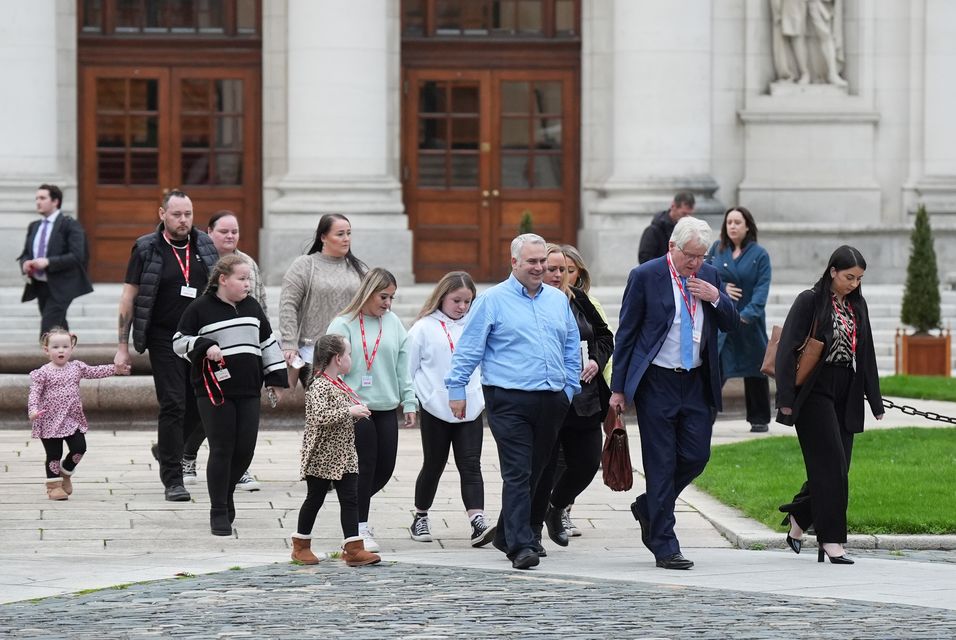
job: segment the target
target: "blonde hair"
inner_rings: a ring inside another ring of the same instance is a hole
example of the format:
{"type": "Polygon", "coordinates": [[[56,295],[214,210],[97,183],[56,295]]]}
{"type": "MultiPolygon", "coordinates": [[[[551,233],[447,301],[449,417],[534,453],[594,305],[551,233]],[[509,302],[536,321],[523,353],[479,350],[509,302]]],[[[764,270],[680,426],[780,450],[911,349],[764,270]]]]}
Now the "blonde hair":
{"type": "Polygon", "coordinates": [[[50,338],[55,335],[65,335],[69,337],[71,341],[71,346],[76,346],[77,342],[77,336],[61,326],[55,326],[41,335],[39,342],[41,346],[45,348],[48,347],[50,338]]]}
{"type": "Polygon", "coordinates": [[[561,246],[562,251],[567,258],[574,262],[577,270],[576,281],[568,284],[588,293],[591,287],[591,276],[584,260],[577,248],[572,245],[566,244],[561,246]]]}
{"type": "Polygon", "coordinates": [[[377,267],[370,270],[363,279],[358,290],[340,315],[349,316],[356,318],[368,301],[376,294],[384,290],[390,286],[397,286],[397,282],[393,274],[384,268],[377,267]]]}
{"type": "MultiPolygon", "coordinates": [[[[568,281],[567,271],[565,271],[562,277],[561,283],[557,288],[568,296],[569,300],[574,298],[574,295],[570,289],[568,281]]],[[[561,246],[554,243],[546,243],[546,257],[550,257],[550,255],[557,253],[561,254],[562,256],[566,258],[561,246]]]]}
{"type": "Polygon", "coordinates": [[[437,284],[416,318],[416,321],[429,315],[435,311],[441,308],[444,298],[451,292],[461,288],[467,288],[472,292],[473,298],[477,296],[476,288],[472,278],[467,272],[461,271],[453,271],[444,275],[437,284]]]}
{"type": "Polygon", "coordinates": [[[219,283],[219,277],[223,276],[227,277],[233,274],[237,266],[242,265],[250,266],[244,258],[234,254],[230,254],[222,257],[218,260],[211,271],[209,279],[204,293],[213,295],[218,291],[219,283]]]}

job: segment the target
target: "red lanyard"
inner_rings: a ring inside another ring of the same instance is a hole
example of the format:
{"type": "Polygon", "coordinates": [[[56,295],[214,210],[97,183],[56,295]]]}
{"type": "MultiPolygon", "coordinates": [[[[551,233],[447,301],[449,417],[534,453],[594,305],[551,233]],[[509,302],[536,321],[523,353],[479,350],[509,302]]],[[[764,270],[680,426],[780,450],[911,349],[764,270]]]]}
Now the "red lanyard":
{"type": "Polygon", "coordinates": [[[343,380],[330,377],[323,371],[321,375],[332,383],[337,388],[345,393],[354,404],[362,404],[361,400],[355,392],[343,380]]]}
{"type": "Polygon", "coordinates": [[[452,354],[455,349],[453,341],[449,331],[448,330],[444,321],[438,320],[439,323],[444,331],[449,343],[452,354]]]}
{"type": "Polygon", "coordinates": [[[364,322],[364,315],[361,311],[359,315],[360,323],[360,327],[362,340],[363,352],[368,371],[371,370],[374,359],[375,359],[382,335],[383,322],[381,318],[379,318],[379,333],[370,357],[369,355],[367,347],[365,327],[364,322]]]}
{"type": "MultiPolygon", "coordinates": [[[[224,395],[218,380],[213,372],[210,362],[208,358],[203,359],[204,368],[202,373],[204,385],[211,403],[215,406],[221,406],[224,402],[224,395]],[[211,379],[219,394],[220,398],[218,403],[209,384],[209,379],[211,379]]],[[[219,364],[219,368],[222,369],[226,363],[223,357],[219,364]]]]}
{"type": "MultiPolygon", "coordinates": [[[[672,261],[670,254],[668,252],[667,257],[668,266],[671,274],[678,288],[685,305],[689,311],[692,322],[694,321],[698,302],[697,297],[690,296],[693,300],[693,306],[692,306],[687,294],[685,292],[679,276],[674,267],[672,261]]],[[[695,273],[692,277],[697,275],[695,273]]]]}
{"type": "Polygon", "coordinates": [[[190,250],[188,236],[187,237],[187,243],[185,249],[185,264],[172,244],[166,236],[164,231],[163,236],[171,248],[172,252],[176,258],[185,279],[186,286],[190,285],[189,277],[190,271],[190,250]]]}
{"type": "Polygon", "coordinates": [[[850,313],[850,318],[853,323],[852,332],[848,321],[837,304],[835,298],[831,298],[831,302],[838,318],[844,327],[851,340],[851,353],[855,354],[857,343],[857,329],[854,312],[851,305],[847,302],[847,307],[850,313]]]}

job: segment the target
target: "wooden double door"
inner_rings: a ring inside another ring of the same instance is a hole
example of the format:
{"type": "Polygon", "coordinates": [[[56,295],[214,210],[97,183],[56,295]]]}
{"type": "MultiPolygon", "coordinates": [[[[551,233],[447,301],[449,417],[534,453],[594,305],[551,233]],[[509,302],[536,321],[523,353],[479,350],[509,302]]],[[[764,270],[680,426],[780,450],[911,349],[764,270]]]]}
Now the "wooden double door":
{"type": "Polygon", "coordinates": [[[86,66],[81,69],[80,120],[81,124],[80,213],[89,238],[91,250],[91,277],[98,281],[122,281],[134,239],[156,228],[161,200],[165,190],[177,188],[189,194],[193,203],[195,224],[203,230],[211,214],[223,208],[237,213],[242,234],[241,249],[256,256],[261,215],[259,70],[246,68],[169,66],[86,66]]]}
{"type": "Polygon", "coordinates": [[[435,281],[450,270],[467,270],[477,281],[501,280],[510,270],[510,244],[524,218],[529,218],[534,232],[553,242],[574,242],[577,223],[579,180],[579,128],[577,74],[572,70],[528,70],[406,69],[404,78],[403,139],[403,186],[404,202],[414,236],[414,269],[417,282],[435,281]]]}

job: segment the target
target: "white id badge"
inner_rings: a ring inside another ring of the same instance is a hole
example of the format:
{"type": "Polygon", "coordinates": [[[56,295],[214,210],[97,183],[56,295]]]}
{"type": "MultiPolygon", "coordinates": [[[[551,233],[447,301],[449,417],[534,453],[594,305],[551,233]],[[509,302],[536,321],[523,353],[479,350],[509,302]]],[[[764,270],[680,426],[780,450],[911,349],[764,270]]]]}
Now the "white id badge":
{"type": "Polygon", "coordinates": [[[694,329],[692,335],[694,344],[699,344],[701,343],[702,335],[702,331],[697,329],[694,329]]]}
{"type": "Polygon", "coordinates": [[[197,288],[186,285],[181,286],[180,294],[182,297],[193,298],[193,299],[197,297],[197,288]]]}
{"type": "Polygon", "coordinates": [[[227,380],[231,378],[231,374],[229,372],[227,368],[222,368],[214,371],[214,375],[217,381],[223,381],[227,380]]]}
{"type": "Polygon", "coordinates": [[[363,375],[361,379],[361,386],[364,387],[371,387],[372,385],[372,376],[369,374],[365,375],[363,375]]]}

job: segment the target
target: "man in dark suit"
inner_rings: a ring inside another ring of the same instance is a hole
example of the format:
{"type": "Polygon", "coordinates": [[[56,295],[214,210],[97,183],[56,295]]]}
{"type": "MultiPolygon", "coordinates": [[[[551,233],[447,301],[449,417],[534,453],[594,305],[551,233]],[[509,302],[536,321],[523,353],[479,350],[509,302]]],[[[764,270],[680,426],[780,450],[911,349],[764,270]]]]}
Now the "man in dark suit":
{"type": "Polygon", "coordinates": [[[664,256],[668,249],[668,242],[675,226],[680,219],[692,215],[695,207],[695,196],[689,192],[678,192],[674,197],[669,209],[659,212],[645,229],[640,240],[638,254],[638,263],[642,264],[656,258],[664,256]]]}
{"type": "Polygon", "coordinates": [[[668,253],[631,270],[623,299],[613,361],[611,408],[623,413],[629,400],[636,404],[647,493],[640,495],[630,507],[635,518],[640,522],[642,541],[655,556],[657,566],[668,569],[690,569],[694,564],[682,555],[675,531],[674,505],[680,492],[703,471],[709,458],[713,411],[721,408],[721,387],[718,366],[717,331],[734,331],[740,320],[733,301],[724,293],[715,269],[702,261],[710,243],[710,227],[701,220],[686,216],[677,223],[670,238],[668,253]]]}
{"type": "Polygon", "coordinates": [[[43,184],[38,188],[35,199],[37,212],[42,216],[42,220],[32,222],[29,226],[23,251],[18,259],[22,271],[28,278],[22,298],[23,303],[37,298],[41,319],[40,335],[57,326],[68,328],[66,316],[68,308],[74,298],[92,292],[93,288],[86,273],[88,261],[88,248],[84,229],[75,219],[61,213],[62,191],[54,185],[43,184]]]}

